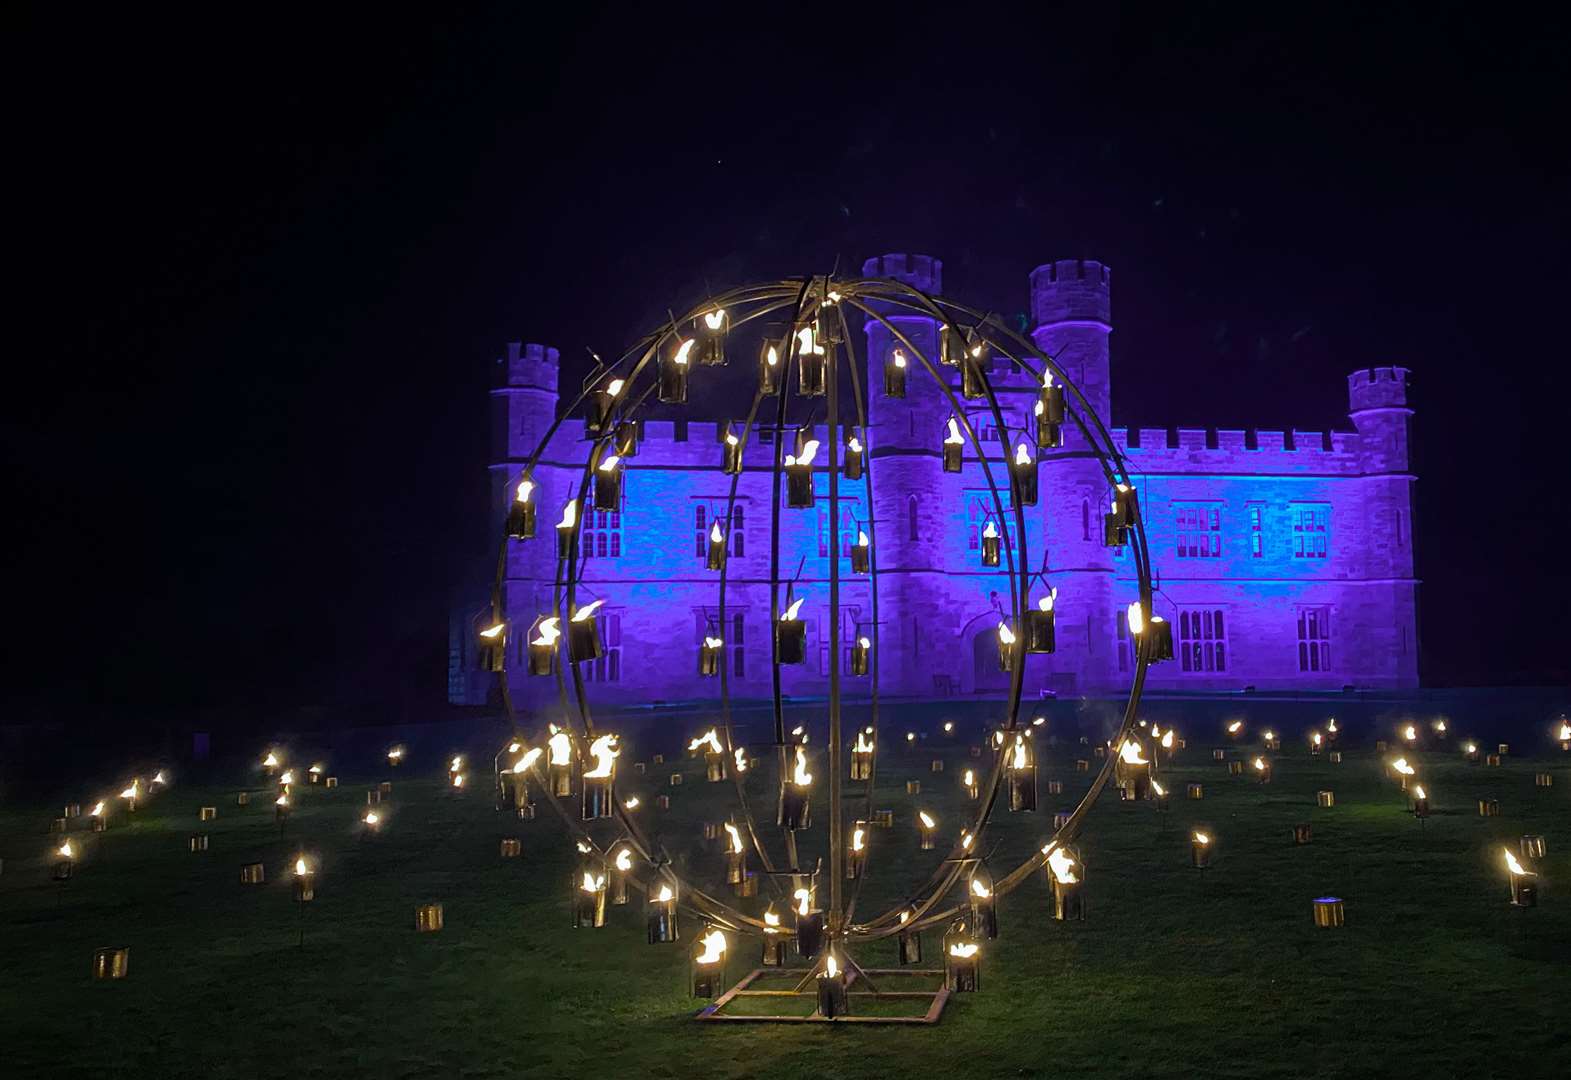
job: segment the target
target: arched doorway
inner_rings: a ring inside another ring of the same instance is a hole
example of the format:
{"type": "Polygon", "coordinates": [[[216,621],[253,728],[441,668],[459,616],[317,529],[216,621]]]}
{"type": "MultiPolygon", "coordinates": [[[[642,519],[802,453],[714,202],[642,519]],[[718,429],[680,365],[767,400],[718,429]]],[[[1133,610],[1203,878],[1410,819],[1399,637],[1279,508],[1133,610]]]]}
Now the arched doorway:
{"type": "Polygon", "coordinates": [[[1009,687],[1009,672],[1000,671],[997,632],[996,625],[986,625],[972,637],[973,665],[973,690],[978,693],[1005,693],[1009,687]]]}

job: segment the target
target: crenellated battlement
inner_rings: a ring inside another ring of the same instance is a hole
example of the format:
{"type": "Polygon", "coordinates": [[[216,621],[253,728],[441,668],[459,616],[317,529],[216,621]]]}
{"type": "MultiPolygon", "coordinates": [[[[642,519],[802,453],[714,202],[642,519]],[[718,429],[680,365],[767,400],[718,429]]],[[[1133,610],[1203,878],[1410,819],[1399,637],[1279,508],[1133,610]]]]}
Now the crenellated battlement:
{"type": "Polygon", "coordinates": [[[1350,408],[1354,412],[1371,409],[1399,407],[1406,407],[1406,394],[1409,369],[1395,366],[1356,370],[1348,378],[1350,408]]]}
{"type": "Polygon", "coordinates": [[[870,258],[863,263],[862,272],[864,277],[891,278],[901,281],[929,294],[942,294],[942,261],[934,257],[917,254],[893,253],[870,258]]]}
{"type": "Polygon", "coordinates": [[[1090,321],[1110,325],[1110,267],[1094,260],[1070,259],[1051,262],[1037,267],[1030,275],[1032,315],[1039,327],[1065,322],[1090,321]]]}
{"type": "Polygon", "coordinates": [[[1361,438],[1356,432],[1254,429],[1160,428],[1137,428],[1131,441],[1129,428],[1111,428],[1114,444],[1127,455],[1131,472],[1288,474],[1361,475],[1365,470],[1360,454],[1361,438]]]}
{"type": "Polygon", "coordinates": [[[548,390],[554,393],[557,389],[560,366],[557,348],[535,343],[510,342],[507,346],[505,356],[497,359],[500,385],[511,387],[530,387],[548,390]]]}

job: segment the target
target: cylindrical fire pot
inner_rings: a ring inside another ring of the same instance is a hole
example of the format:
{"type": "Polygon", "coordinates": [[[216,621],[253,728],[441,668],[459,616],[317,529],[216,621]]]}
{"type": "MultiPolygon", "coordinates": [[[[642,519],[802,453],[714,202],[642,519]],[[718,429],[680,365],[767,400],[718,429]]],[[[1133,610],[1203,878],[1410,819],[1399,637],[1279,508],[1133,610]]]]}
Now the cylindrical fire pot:
{"type": "Polygon", "coordinates": [[[240,872],[240,882],[244,885],[259,885],[265,882],[265,869],[263,863],[258,862],[243,865],[240,872]]]}
{"type": "Polygon", "coordinates": [[[975,992],[979,990],[979,974],[980,950],[975,950],[966,955],[958,955],[952,951],[945,956],[945,988],[952,992],[975,992]]]}
{"type": "Polygon", "coordinates": [[[794,831],[804,830],[810,826],[810,807],[809,790],[805,787],[786,781],[781,787],[778,805],[777,824],[781,827],[794,831]]]}
{"type": "Polygon", "coordinates": [[[1047,793],[1050,795],[1058,795],[1063,793],[1063,785],[1062,781],[1051,779],[1047,781],[1047,793]]]}
{"type": "Polygon", "coordinates": [[[1345,922],[1344,902],[1340,898],[1332,897],[1322,897],[1313,899],[1312,904],[1314,926],[1321,928],[1335,928],[1342,927],[1345,922]]]}
{"type": "Polygon", "coordinates": [[[1060,921],[1083,921],[1086,917],[1081,882],[1064,882],[1052,876],[1050,871],[1051,891],[1053,902],[1053,919],[1060,921]]]}
{"type": "Polygon", "coordinates": [[[189,840],[189,850],[194,853],[207,851],[209,848],[209,839],[208,834],[202,833],[195,833],[190,835],[189,840]]]}
{"type": "Polygon", "coordinates": [[[848,1014],[849,998],[846,985],[846,975],[842,970],[832,975],[822,971],[817,978],[817,990],[818,1012],[824,1019],[834,1019],[848,1014]]]}
{"type": "Polygon", "coordinates": [[[674,897],[665,901],[652,894],[646,908],[646,925],[647,939],[650,944],[676,942],[679,938],[679,929],[677,913],[677,903],[674,897]]]}
{"type": "Polygon", "coordinates": [[[438,932],[444,928],[444,913],[442,904],[425,904],[417,906],[415,923],[417,932],[424,933],[438,932]]]}
{"type": "Polygon", "coordinates": [[[1327,790],[1321,790],[1316,792],[1316,796],[1317,806],[1323,808],[1329,808],[1334,806],[1335,802],[1334,792],[1327,790]]]}
{"type": "Polygon", "coordinates": [[[582,782],[581,819],[587,821],[613,817],[613,785],[611,776],[596,777],[585,775],[582,782]]]}
{"type": "Polygon", "coordinates": [[[921,786],[920,781],[914,780],[908,780],[906,786],[906,791],[908,795],[916,795],[921,793],[921,786]]]}
{"type": "Polygon", "coordinates": [[[1008,773],[1009,797],[1009,809],[1013,812],[1034,812],[1037,808],[1036,765],[1032,763],[1020,768],[1011,768],[1008,773]]]}
{"type": "Polygon", "coordinates": [[[92,977],[96,980],[117,980],[127,977],[129,968],[129,947],[111,947],[96,949],[93,956],[92,977]]]}
{"type": "Polygon", "coordinates": [[[1522,857],[1526,860],[1533,862],[1543,861],[1547,854],[1547,847],[1545,839],[1542,835],[1524,835],[1520,838],[1519,847],[1522,857]]]}
{"type": "Polygon", "coordinates": [[[783,967],[787,964],[790,939],[777,934],[765,935],[762,945],[761,965],[767,967],[783,967]]]}
{"type": "Polygon", "coordinates": [[[510,837],[500,839],[499,852],[501,858],[518,858],[521,854],[521,842],[518,838],[510,837]]]}
{"type": "Polygon", "coordinates": [[[919,931],[903,931],[897,937],[899,964],[903,966],[911,966],[922,963],[922,938],[919,931]]]}
{"type": "Polygon", "coordinates": [[[1305,845],[1312,842],[1312,828],[1310,824],[1306,823],[1300,823],[1293,826],[1293,833],[1294,843],[1298,845],[1305,845]]]}
{"type": "Polygon", "coordinates": [[[1478,808],[1480,816],[1500,816],[1500,805],[1498,799],[1488,798],[1478,800],[1478,808]]]}
{"type": "Polygon", "coordinates": [[[1186,787],[1187,797],[1191,800],[1199,800],[1203,799],[1204,795],[1203,785],[1199,783],[1189,783],[1186,787]]]}
{"type": "Polygon", "coordinates": [[[824,936],[824,914],[822,910],[811,910],[805,915],[798,915],[797,922],[796,942],[798,955],[807,959],[815,958],[822,949],[824,936]]]}

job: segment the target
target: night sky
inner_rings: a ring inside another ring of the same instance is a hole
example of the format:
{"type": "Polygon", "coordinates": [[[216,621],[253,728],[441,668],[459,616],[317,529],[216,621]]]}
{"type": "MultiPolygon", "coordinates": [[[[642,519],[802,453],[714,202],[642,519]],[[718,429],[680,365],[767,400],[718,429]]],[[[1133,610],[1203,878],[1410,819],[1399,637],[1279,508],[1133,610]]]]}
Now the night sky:
{"type": "Polygon", "coordinates": [[[913,250],[944,259],[946,292],[1012,313],[1026,308],[1026,274],[1051,258],[1093,257],[1113,266],[1115,424],[1347,429],[1345,375],[1359,366],[1412,367],[1423,674],[1428,684],[1568,683],[1565,310],[1571,280],[1566,22],[1524,24],[1497,7],[1312,10],[1040,5],[1030,21],[964,4],[861,23],[828,9],[771,7],[767,24],[679,9],[540,15],[533,4],[450,22],[413,22],[395,4],[356,17],[274,7],[120,22],[73,9],[21,17],[10,36],[13,320],[2,409],[10,557],[6,693],[12,719],[79,708],[173,715],[324,706],[414,717],[442,707],[448,603],[486,573],[487,388],[505,341],[544,340],[581,369],[586,345],[606,354],[711,286],[858,266],[866,255],[913,250]]]}

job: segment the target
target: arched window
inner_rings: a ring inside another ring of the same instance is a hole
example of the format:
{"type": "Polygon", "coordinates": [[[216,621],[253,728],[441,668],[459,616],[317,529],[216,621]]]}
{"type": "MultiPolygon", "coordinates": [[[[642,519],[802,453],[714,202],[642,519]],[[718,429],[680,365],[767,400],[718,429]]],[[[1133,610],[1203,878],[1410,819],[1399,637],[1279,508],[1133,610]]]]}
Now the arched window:
{"type": "Polygon", "coordinates": [[[907,505],[907,511],[908,541],[914,542],[919,540],[918,509],[918,501],[915,495],[908,496],[907,505]]]}
{"type": "Polygon", "coordinates": [[[1082,505],[1082,526],[1083,540],[1088,542],[1092,539],[1090,528],[1090,509],[1088,500],[1083,500],[1082,505]]]}

